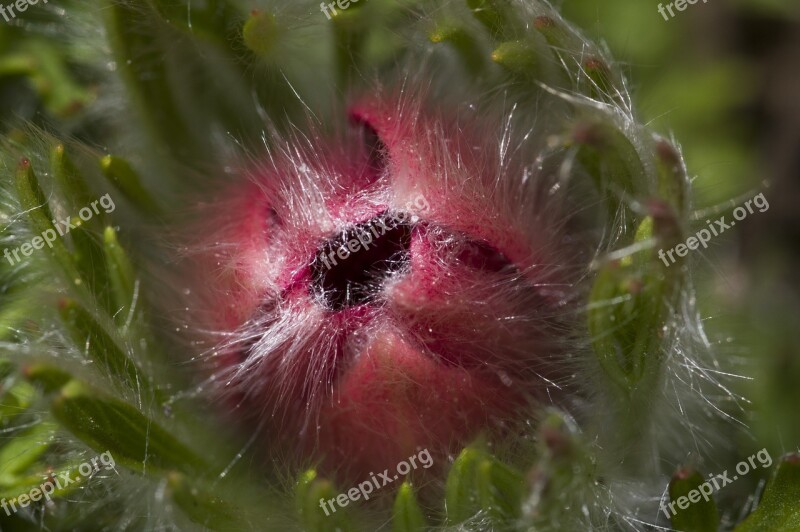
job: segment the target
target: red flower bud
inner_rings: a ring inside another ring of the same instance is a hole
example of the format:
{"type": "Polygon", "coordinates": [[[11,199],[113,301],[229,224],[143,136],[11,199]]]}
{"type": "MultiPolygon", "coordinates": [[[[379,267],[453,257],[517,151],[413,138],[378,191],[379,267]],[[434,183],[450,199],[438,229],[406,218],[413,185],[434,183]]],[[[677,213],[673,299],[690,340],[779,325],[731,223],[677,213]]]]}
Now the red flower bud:
{"type": "Polygon", "coordinates": [[[410,99],[374,99],[354,105],[348,114],[353,131],[339,144],[317,135],[280,143],[250,175],[251,181],[233,200],[228,214],[235,222],[214,235],[211,289],[217,296],[218,326],[233,336],[217,351],[223,354],[216,378],[255,421],[264,423],[272,439],[280,432],[287,447],[305,457],[325,457],[324,465],[356,479],[389,467],[424,447],[439,455],[456,451],[480,434],[506,432],[525,414],[525,405],[543,395],[561,346],[567,294],[556,225],[564,219],[541,201],[541,180],[530,179],[532,161],[513,161],[507,154],[510,133],[500,121],[493,125],[506,134],[498,146],[486,143],[485,124],[460,124],[441,113],[427,113],[410,99]]]}

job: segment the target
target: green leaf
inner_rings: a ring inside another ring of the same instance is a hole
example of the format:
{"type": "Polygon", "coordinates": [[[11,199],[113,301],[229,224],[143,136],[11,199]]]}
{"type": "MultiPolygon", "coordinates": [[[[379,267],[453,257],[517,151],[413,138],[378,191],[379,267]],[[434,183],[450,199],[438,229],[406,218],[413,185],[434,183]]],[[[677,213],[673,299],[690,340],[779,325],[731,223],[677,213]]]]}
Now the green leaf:
{"type": "Polygon", "coordinates": [[[657,218],[645,217],[634,232],[633,244],[644,246],[601,266],[590,294],[588,311],[589,327],[595,356],[608,377],[628,397],[638,389],[651,385],[658,376],[662,357],[661,347],[663,328],[668,317],[667,309],[680,278],[679,268],[668,269],[658,258],[653,246],[645,246],[658,232],[665,232],[663,216],[657,218]]]}
{"type": "Polygon", "coordinates": [[[167,146],[173,154],[182,159],[196,153],[197,146],[179,109],[169,82],[168,65],[164,60],[159,31],[162,22],[147,0],[112,0],[101,10],[105,16],[105,27],[113,53],[121,74],[132,96],[139,115],[144,118],[144,124],[159,146],[167,146]]]}
{"type": "Polygon", "coordinates": [[[470,518],[480,510],[478,495],[476,491],[477,469],[483,457],[483,452],[473,447],[465,447],[454,462],[448,474],[445,490],[445,498],[447,513],[447,521],[451,524],[457,524],[470,518]]]}
{"type": "Polygon", "coordinates": [[[131,203],[144,212],[150,214],[156,214],[161,211],[156,201],[142,184],[140,176],[126,160],[110,155],[101,158],[100,162],[101,168],[104,174],[131,203]]]}
{"type": "MultiPolygon", "coordinates": [[[[50,157],[51,168],[56,181],[65,194],[69,199],[73,207],[81,207],[90,205],[94,198],[88,187],[85,179],[69,157],[63,144],[58,144],[52,149],[50,157]]],[[[106,212],[102,212],[90,220],[93,221],[101,222],[106,212]]]]}
{"type": "Polygon", "coordinates": [[[270,58],[275,51],[276,45],[281,36],[280,32],[281,28],[277,23],[275,15],[272,13],[254,10],[245,22],[242,32],[245,45],[254,53],[261,58],[270,58]]]}
{"type": "Polygon", "coordinates": [[[758,506],[740,525],[735,528],[735,532],[759,532],[763,531],[786,532],[800,530],[800,453],[791,453],[781,459],[765,489],[764,493],[758,506]]]}
{"type": "Polygon", "coordinates": [[[455,50],[463,62],[469,74],[475,76],[480,73],[485,65],[484,57],[479,44],[473,34],[467,29],[457,23],[446,21],[448,22],[439,22],[429,36],[430,41],[434,43],[447,43],[455,50]]]}
{"type": "Polygon", "coordinates": [[[27,77],[31,85],[38,94],[48,111],[60,117],[70,117],[92,100],[92,94],[76,82],[71,75],[66,61],[58,45],[42,38],[28,37],[22,41],[18,53],[6,55],[0,58],[0,76],[22,75],[27,77]]]}
{"type": "Polygon", "coordinates": [[[35,60],[29,54],[7,54],[0,58],[0,76],[10,76],[29,75],[34,72],[36,64],[35,60]]]}
{"type": "Polygon", "coordinates": [[[477,484],[481,508],[498,523],[511,522],[520,515],[524,484],[522,475],[508,466],[491,457],[487,457],[479,464],[477,472],[477,484]]]}
{"type": "Polygon", "coordinates": [[[134,269],[126,253],[117,240],[116,231],[111,227],[107,227],[104,233],[105,255],[105,261],[111,288],[112,300],[114,304],[114,319],[119,326],[128,323],[134,316],[130,316],[131,306],[136,300],[136,278],[134,269]]]}
{"type": "Polygon", "coordinates": [[[51,244],[50,248],[53,256],[62,269],[70,284],[80,285],[82,281],[75,262],[63,242],[58,236],[58,232],[52,224],[53,217],[38,180],[28,159],[22,159],[15,176],[16,191],[21,206],[27,214],[34,232],[39,233],[51,244]]]}
{"type": "Polygon", "coordinates": [[[106,310],[112,310],[108,296],[105,292],[108,281],[108,277],[104,260],[103,251],[96,235],[87,229],[81,219],[77,218],[73,222],[76,227],[70,231],[70,235],[74,251],[73,256],[81,276],[87,286],[98,302],[102,304],[106,310]]]}
{"type": "Polygon", "coordinates": [[[656,164],[659,180],[659,196],[669,204],[682,220],[686,215],[686,204],[690,186],[680,153],[673,145],[664,139],[657,138],[655,142],[656,164]]]}
{"type": "Polygon", "coordinates": [[[208,464],[159,424],[143,415],[139,410],[121,400],[104,396],[89,389],[77,381],[71,381],[62,390],[61,394],[53,402],[52,409],[55,419],[76,437],[98,452],[110,452],[116,461],[136,471],[156,475],[175,470],[191,475],[207,472],[208,464]]]}
{"type": "MultiPolygon", "coordinates": [[[[58,229],[53,225],[54,220],[42,190],[30,164],[27,160],[23,160],[17,175],[17,190],[20,202],[26,208],[34,230],[41,234],[32,240],[40,239],[42,248],[48,247],[70,282],[78,286],[85,283],[98,302],[107,306],[107,298],[103,296],[102,289],[106,283],[106,276],[102,259],[102,249],[94,236],[85,227],[99,222],[92,217],[87,221],[77,218],[68,221],[75,226],[68,231],[74,251],[70,252],[65,245],[60,233],[63,223],[57,221],[58,229]]],[[[51,163],[55,177],[65,191],[71,194],[76,194],[76,199],[87,202],[81,208],[89,208],[91,196],[77,170],[67,157],[62,146],[58,146],[51,152],[51,163]]]]}
{"type": "Polygon", "coordinates": [[[349,9],[340,12],[331,22],[333,24],[334,48],[337,69],[338,81],[341,86],[346,86],[359,76],[363,66],[365,50],[370,28],[369,21],[363,11],[349,9]]]}
{"type": "Polygon", "coordinates": [[[493,520],[498,526],[502,523],[508,524],[520,515],[524,482],[521,474],[480,449],[472,446],[464,449],[454,463],[448,475],[445,490],[445,495],[448,523],[457,524],[469,519],[481,511],[493,520]]]}
{"type": "Polygon", "coordinates": [[[37,424],[21,433],[17,434],[0,449],[0,485],[9,485],[15,482],[15,477],[24,472],[31,466],[45,453],[52,443],[56,428],[55,424],[43,422],[37,424]]]}
{"type": "Polygon", "coordinates": [[[0,357],[0,381],[11,375],[14,371],[16,366],[8,360],[0,357]]]}
{"type": "Polygon", "coordinates": [[[211,530],[253,530],[256,525],[247,519],[245,510],[231,502],[221,499],[183,474],[173,472],[167,476],[167,485],[174,502],[186,515],[193,522],[211,530]]]}
{"type": "Polygon", "coordinates": [[[670,509],[662,506],[662,511],[670,515],[672,507],[676,510],[675,514],[670,516],[673,528],[683,532],[714,532],[718,530],[720,520],[714,500],[711,496],[713,489],[713,485],[697,472],[691,469],[682,469],[674,474],[669,486],[669,492],[671,503],[675,503],[670,509]]]}
{"type": "Polygon", "coordinates": [[[427,524],[421,509],[416,499],[412,486],[406,481],[401,485],[396,496],[393,509],[393,519],[392,524],[394,532],[418,532],[427,529],[427,524]]]}
{"type": "Polygon", "coordinates": [[[593,98],[600,100],[612,101],[618,100],[621,93],[614,86],[612,79],[612,71],[602,58],[596,57],[592,57],[583,62],[583,69],[589,80],[588,95],[593,98]]]}
{"type": "Polygon", "coordinates": [[[594,353],[606,376],[626,395],[633,392],[646,377],[655,377],[661,358],[659,333],[664,319],[662,295],[664,283],[645,277],[634,266],[626,266],[618,262],[611,262],[601,268],[591,292],[588,315],[594,353]]]}
{"type": "Polygon", "coordinates": [[[24,381],[15,382],[0,398],[0,424],[5,425],[9,423],[16,417],[26,413],[36,395],[36,389],[30,384],[24,381]]]}
{"type": "Polygon", "coordinates": [[[230,1],[222,0],[207,0],[200,4],[185,0],[149,0],[149,3],[162,20],[193,39],[203,39],[220,46],[226,46],[226,31],[239,17],[230,1]]]}
{"type": "Polygon", "coordinates": [[[523,515],[521,520],[526,526],[525,530],[584,530],[593,528],[587,524],[596,516],[604,520],[603,510],[612,504],[610,493],[602,487],[603,483],[597,470],[595,449],[584,442],[576,423],[564,412],[548,408],[536,434],[536,461],[526,476],[526,497],[523,503],[523,515]],[[575,508],[581,508],[582,512],[575,512],[575,508]]]}
{"type": "Polygon", "coordinates": [[[609,214],[609,220],[612,224],[619,214],[627,232],[632,230],[635,217],[627,205],[626,198],[638,198],[649,193],[642,181],[647,174],[637,150],[627,136],[611,123],[596,121],[577,125],[571,135],[569,144],[577,148],[576,159],[593,179],[598,191],[602,194],[612,193],[607,199],[607,206],[609,214]]]}
{"type": "Polygon", "coordinates": [[[354,530],[349,513],[346,509],[331,500],[336,498],[338,494],[333,484],[327,479],[318,478],[316,471],[312,469],[301,474],[295,490],[295,502],[297,511],[306,532],[343,532],[354,530]]]}
{"type": "Polygon", "coordinates": [[[522,28],[519,22],[519,18],[512,4],[509,0],[466,0],[467,5],[475,17],[489,32],[494,39],[512,39],[522,33],[522,28]]]}
{"type": "Polygon", "coordinates": [[[569,35],[561,24],[557,22],[551,17],[543,15],[534,18],[534,27],[538,32],[544,36],[548,44],[555,49],[567,50],[569,49],[567,44],[569,35]]]}
{"type": "Polygon", "coordinates": [[[491,56],[493,61],[506,69],[512,74],[521,78],[536,79],[540,76],[540,61],[535,44],[529,40],[518,40],[501,43],[493,52],[491,56]]]}
{"type": "Polygon", "coordinates": [[[69,465],[59,465],[56,469],[49,468],[36,474],[32,474],[17,478],[13,485],[0,490],[0,499],[6,499],[11,507],[12,501],[15,505],[19,503],[18,498],[23,494],[30,495],[33,490],[38,490],[42,495],[34,494],[37,498],[46,500],[62,498],[70,494],[81,490],[89,477],[74,473],[80,466],[82,462],[75,462],[69,465]],[[68,485],[61,486],[60,481],[66,476],[72,480],[68,485]],[[43,490],[44,484],[50,484],[50,490],[43,490]]]}
{"type": "Polygon", "coordinates": [[[147,393],[152,388],[148,379],[135,362],[116,342],[95,319],[91,313],[74,301],[69,299],[63,299],[60,304],[59,308],[62,319],[69,331],[77,347],[82,350],[86,349],[86,354],[90,360],[98,364],[106,376],[125,385],[128,390],[147,393]]]}
{"type": "Polygon", "coordinates": [[[559,86],[570,92],[579,92],[594,99],[625,106],[630,106],[624,98],[625,90],[618,90],[618,86],[622,87],[622,82],[601,56],[599,52],[587,47],[587,43],[578,35],[570,31],[560,22],[549,16],[543,15],[535,18],[533,26],[536,31],[544,37],[548,45],[555,64],[566,77],[561,78],[559,86]]]}
{"type": "Polygon", "coordinates": [[[37,303],[34,299],[35,296],[31,294],[21,294],[18,299],[8,298],[9,294],[5,294],[7,299],[3,304],[0,310],[0,341],[7,341],[16,335],[18,325],[31,317],[33,310],[37,307],[37,303]]]}
{"type": "Polygon", "coordinates": [[[78,84],[71,74],[65,59],[58,49],[59,45],[45,39],[33,39],[26,42],[25,47],[36,60],[37,66],[31,78],[31,82],[37,89],[41,95],[45,104],[51,112],[62,117],[66,117],[74,114],[93,99],[92,94],[78,84]]]}
{"type": "Polygon", "coordinates": [[[27,380],[37,385],[46,393],[52,393],[63,387],[72,377],[69,373],[55,366],[45,363],[38,363],[23,368],[22,373],[27,380]]]}
{"type": "MultiPolygon", "coordinates": [[[[81,275],[98,301],[110,310],[107,294],[103,293],[108,280],[103,261],[103,251],[101,246],[92,230],[101,226],[107,215],[105,211],[98,210],[87,220],[77,218],[73,221],[75,228],[70,231],[75,262],[81,275]]],[[[59,144],[50,152],[50,165],[57,183],[70,200],[71,206],[76,209],[88,208],[95,202],[95,209],[97,201],[93,196],[86,183],[86,179],[67,155],[63,144],[59,144]]]]}

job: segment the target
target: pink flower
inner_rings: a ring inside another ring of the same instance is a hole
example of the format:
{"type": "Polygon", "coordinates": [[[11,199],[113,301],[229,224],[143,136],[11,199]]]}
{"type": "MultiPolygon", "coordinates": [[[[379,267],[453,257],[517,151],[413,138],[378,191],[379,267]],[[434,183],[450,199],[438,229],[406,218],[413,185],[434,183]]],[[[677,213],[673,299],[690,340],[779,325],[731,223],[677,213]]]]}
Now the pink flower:
{"type": "Polygon", "coordinates": [[[565,248],[558,231],[565,218],[542,199],[542,182],[532,156],[528,161],[509,156],[510,130],[500,121],[450,119],[446,111],[428,113],[416,99],[375,97],[358,103],[349,109],[350,132],[337,142],[317,132],[278,143],[250,173],[251,181],[234,195],[227,210],[228,223],[214,235],[206,283],[214,298],[215,326],[231,337],[217,350],[215,382],[223,383],[231,405],[242,408],[251,422],[262,424],[271,442],[280,433],[284,452],[297,453],[299,459],[324,458],[324,468],[357,479],[392,466],[423,447],[440,454],[455,452],[481,433],[496,434],[512,430],[530,403],[545,394],[557,359],[564,356],[565,322],[570,319],[565,248]],[[502,137],[492,140],[485,131],[500,131],[502,137]]]}

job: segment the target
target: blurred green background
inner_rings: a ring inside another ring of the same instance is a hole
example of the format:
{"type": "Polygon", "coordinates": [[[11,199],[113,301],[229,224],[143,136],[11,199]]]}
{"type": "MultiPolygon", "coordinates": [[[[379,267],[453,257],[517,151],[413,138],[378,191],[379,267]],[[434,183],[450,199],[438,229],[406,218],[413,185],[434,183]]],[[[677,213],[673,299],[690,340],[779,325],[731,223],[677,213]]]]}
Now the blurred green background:
{"type": "Polygon", "coordinates": [[[693,272],[698,286],[698,304],[713,348],[725,368],[733,368],[743,378],[734,378],[738,390],[748,401],[739,402],[749,412],[744,421],[754,429],[751,441],[739,441],[740,456],[766,446],[774,456],[800,447],[800,313],[800,208],[800,3],[793,0],[710,0],[691,5],[666,22],[657,10],[659,2],[635,0],[564,0],[561,4],[566,17],[576,22],[591,38],[605,41],[614,56],[626,69],[640,117],[662,134],[673,135],[684,151],[693,184],[697,224],[692,232],[703,227],[706,219],[719,217],[708,209],[722,208],[726,214],[741,201],[763,191],[771,207],[764,213],[755,213],[711,243],[709,250],[695,260],[693,272]]]}

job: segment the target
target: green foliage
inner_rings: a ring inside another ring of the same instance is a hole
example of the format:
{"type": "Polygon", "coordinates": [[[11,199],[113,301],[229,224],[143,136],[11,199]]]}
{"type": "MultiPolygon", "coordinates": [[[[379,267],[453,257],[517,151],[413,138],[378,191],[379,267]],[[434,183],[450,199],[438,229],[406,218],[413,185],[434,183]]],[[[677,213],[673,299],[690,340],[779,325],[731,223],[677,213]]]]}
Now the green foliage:
{"type": "Polygon", "coordinates": [[[394,503],[392,523],[393,527],[393,532],[419,532],[427,529],[426,521],[422,511],[416,499],[413,488],[410,483],[404,482],[399,489],[394,503]]]}
{"type": "Polygon", "coordinates": [[[150,214],[157,214],[160,210],[156,201],[148,191],[142,184],[141,178],[131,165],[123,159],[109,155],[101,159],[100,165],[104,174],[120,191],[131,203],[144,212],[150,214]]]}
{"type": "Polygon", "coordinates": [[[316,471],[312,469],[303,473],[297,483],[295,490],[295,504],[297,513],[301,521],[304,530],[311,532],[331,532],[357,530],[353,527],[350,509],[340,506],[332,506],[332,502],[327,504],[327,509],[323,509],[320,502],[335,499],[339,494],[331,481],[318,477],[316,471]]]}
{"type": "MultiPolygon", "coordinates": [[[[540,98],[543,84],[570,97],[560,101],[572,119],[555,135],[544,165],[574,161],[602,199],[606,225],[615,229],[603,243],[609,256],[598,259],[585,325],[600,372],[592,390],[607,395],[613,438],[634,443],[647,427],[654,390],[662,377],[672,304],[685,285],[678,265],[665,269],[652,250],[671,245],[687,230],[691,193],[681,153],[665,139],[647,136],[618,110],[628,105],[619,67],[537,2],[536,17],[523,19],[512,1],[469,0],[441,12],[427,2],[363,1],[328,21],[322,16],[300,29],[293,6],[247,12],[240,3],[225,1],[108,0],[98,10],[65,0],[64,11],[93,25],[99,12],[112,53],[105,68],[99,58],[36,32],[49,24],[51,35],[69,28],[51,9],[25,15],[25,24],[0,26],[0,90],[23,80],[33,110],[21,116],[40,125],[52,121],[59,140],[42,148],[9,117],[1,125],[8,134],[4,160],[14,159],[10,193],[31,235],[54,231],[54,214],[90,204],[100,186],[113,185],[142,219],[151,221],[163,215],[165,202],[150,171],[193,187],[187,168],[218,171],[224,157],[214,148],[211,131],[258,139],[265,112],[280,129],[303,112],[294,91],[314,104],[333,97],[310,89],[336,79],[336,95],[343,95],[370,74],[388,72],[402,53],[414,52],[399,37],[422,11],[435,17],[424,33],[435,51],[446,46],[456,54],[467,77],[490,88],[504,87],[540,98]],[[96,98],[101,70],[120,78],[135,121],[153,149],[146,166],[122,155],[86,156],[63,146],[68,138],[117,153],[108,120],[82,113],[96,98]],[[89,161],[107,181],[97,184],[83,170],[89,161]],[[186,80],[196,78],[202,97],[182,92],[186,80]],[[184,65],[185,50],[197,53],[184,65]]],[[[53,350],[80,354],[86,370],[78,377],[62,357],[22,364],[2,360],[0,426],[8,436],[0,445],[0,493],[11,498],[37,485],[45,471],[63,471],[74,465],[54,442],[59,432],[73,444],[112,453],[122,466],[137,474],[146,473],[190,523],[211,529],[258,529],[264,522],[251,505],[205,477],[227,469],[205,455],[217,443],[196,422],[209,407],[201,402],[169,412],[168,392],[156,385],[181,379],[151,361],[166,352],[164,339],[150,329],[152,315],[140,293],[137,251],[115,227],[120,213],[102,213],[44,251],[38,274],[58,273],[62,279],[40,287],[29,281],[30,298],[6,297],[0,304],[0,334],[27,347],[54,323],[20,331],[19,324],[45,315],[37,300],[59,301],[61,344],[53,350]],[[52,409],[42,422],[28,424],[48,400],[52,409]]],[[[549,411],[532,436],[536,449],[528,463],[512,465],[477,444],[462,449],[449,470],[436,515],[423,510],[423,494],[404,482],[394,494],[391,525],[396,532],[446,525],[463,529],[579,529],[614,512],[597,458],[602,452],[588,445],[566,415],[549,411]]],[[[686,143],[686,154],[692,168],[712,168],[701,181],[719,187],[695,186],[702,206],[733,196],[755,165],[738,129],[721,130],[717,124],[751,98],[750,65],[737,62],[703,65],[687,56],[664,69],[641,65],[663,64],[666,52],[679,57],[679,31],[640,22],[655,13],[651,5],[614,2],[614,16],[603,16],[604,37],[630,60],[649,119],[670,110],[669,124],[686,143]],[[732,163],[720,170],[713,167],[720,159],[732,163]]],[[[319,504],[339,494],[333,482],[308,469],[294,487],[295,518],[306,531],[357,530],[372,522],[360,503],[326,516],[319,504]]],[[[736,529],[742,531],[799,529],[797,456],[789,455],[777,467],[756,510],[736,529]]],[[[673,519],[676,530],[715,530],[720,520],[714,500],[694,504],[673,519]]],[[[566,3],[564,8],[592,27],[609,5],[566,3]]],[[[673,501],[700,485],[702,476],[693,473],[673,478],[669,492],[673,501]]],[[[9,294],[23,287],[3,264],[9,294]]],[[[229,475],[237,479],[252,480],[235,467],[229,475]]],[[[281,511],[265,505],[264,513],[277,516],[281,511]]],[[[274,493],[255,490],[262,502],[274,493]]],[[[779,388],[792,393],[790,379],[779,388]]],[[[253,483],[260,489],[275,478],[253,483]]]]}
{"type": "MultiPolygon", "coordinates": [[[[719,524],[719,518],[714,500],[708,497],[708,493],[702,498],[698,496],[702,495],[700,487],[707,479],[694,470],[684,469],[677,472],[673,477],[669,486],[670,501],[674,503],[675,513],[671,518],[672,524],[676,530],[688,532],[714,532],[718,530],[719,524]]],[[[711,482],[705,486],[705,492],[711,491],[711,482]]]]}
{"type": "Polygon", "coordinates": [[[114,382],[121,384],[126,389],[145,394],[152,390],[152,384],[136,363],[129,355],[93,316],[90,312],[72,300],[63,300],[60,305],[61,316],[77,346],[87,346],[85,354],[89,360],[97,363],[102,371],[114,382]]]}
{"type": "Polygon", "coordinates": [[[208,469],[210,465],[173,436],[171,432],[153,420],[146,417],[136,408],[122,401],[104,396],[89,389],[77,381],[72,381],[63,387],[61,393],[53,402],[53,413],[56,419],[75,436],[98,452],[110,452],[118,460],[137,471],[156,475],[173,470],[195,475],[208,469]]]}
{"type": "Polygon", "coordinates": [[[800,455],[793,453],[782,458],[776,467],[756,510],[740,525],[736,528],[736,532],[753,532],[770,530],[779,531],[788,531],[800,529],[800,455]]]}
{"type": "Polygon", "coordinates": [[[479,514],[495,526],[507,526],[519,518],[524,485],[522,475],[479,448],[474,446],[465,448],[455,461],[448,475],[445,494],[445,500],[449,523],[456,524],[479,514]]]}
{"type": "Polygon", "coordinates": [[[213,487],[199,486],[184,475],[174,472],[169,474],[167,483],[172,499],[192,522],[212,530],[244,530],[255,529],[258,521],[248,520],[248,511],[240,505],[222,499],[215,495],[213,487]]]}

